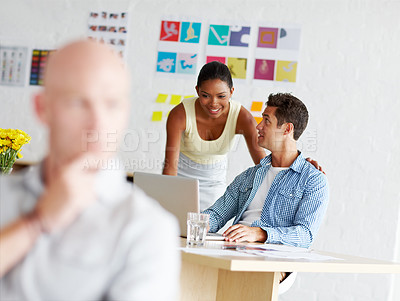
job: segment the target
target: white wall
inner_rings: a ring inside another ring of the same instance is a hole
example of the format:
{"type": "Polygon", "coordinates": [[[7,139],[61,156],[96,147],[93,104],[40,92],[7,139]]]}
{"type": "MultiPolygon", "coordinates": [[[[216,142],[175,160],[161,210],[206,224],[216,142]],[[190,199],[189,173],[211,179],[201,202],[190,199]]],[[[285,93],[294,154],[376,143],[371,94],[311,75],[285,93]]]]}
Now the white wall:
{"type": "MultiPolygon", "coordinates": [[[[141,159],[155,172],[160,171],[165,139],[165,124],[150,123],[148,112],[155,108],[154,100],[158,93],[192,94],[195,80],[179,80],[161,79],[154,76],[157,42],[161,17],[165,15],[196,17],[204,20],[247,21],[254,25],[260,22],[296,23],[301,25],[302,31],[298,84],[290,90],[307,104],[311,117],[309,128],[317,131],[317,146],[315,151],[305,154],[319,161],[327,173],[330,182],[331,196],[328,212],[314,246],[318,249],[385,260],[400,260],[400,209],[399,176],[396,167],[400,166],[399,112],[400,108],[398,76],[400,64],[399,50],[400,46],[400,1],[376,1],[314,0],[272,1],[228,0],[212,1],[204,0],[134,1],[22,0],[0,0],[0,43],[7,45],[25,45],[31,47],[56,48],[70,39],[85,36],[89,10],[129,11],[130,15],[128,64],[132,72],[133,102],[131,129],[142,130],[141,146],[138,151],[122,154],[126,159],[141,159]],[[154,143],[144,143],[154,134],[158,137],[154,143]]],[[[400,300],[400,280],[392,275],[328,274],[300,274],[294,288],[279,300],[318,300],[363,301],[400,300]]],[[[30,103],[32,94],[38,89],[33,87],[15,88],[0,86],[0,127],[25,129],[33,138],[31,144],[23,149],[26,160],[39,160],[44,153],[46,133],[38,124],[33,116],[30,103]]],[[[265,88],[236,85],[235,97],[248,108],[252,100],[264,100],[270,92],[286,91],[286,87],[265,88]]],[[[229,179],[250,165],[251,161],[242,139],[230,157],[229,179]]]]}

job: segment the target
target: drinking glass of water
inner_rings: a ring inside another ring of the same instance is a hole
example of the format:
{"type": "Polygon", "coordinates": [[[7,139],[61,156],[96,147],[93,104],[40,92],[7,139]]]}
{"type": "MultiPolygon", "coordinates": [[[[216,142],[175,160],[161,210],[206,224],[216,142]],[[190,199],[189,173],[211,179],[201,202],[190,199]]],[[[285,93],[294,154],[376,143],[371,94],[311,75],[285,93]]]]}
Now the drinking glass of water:
{"type": "Polygon", "coordinates": [[[192,212],[188,212],[187,217],[187,247],[194,247],[203,246],[205,241],[206,236],[209,224],[209,214],[204,214],[192,212]]]}

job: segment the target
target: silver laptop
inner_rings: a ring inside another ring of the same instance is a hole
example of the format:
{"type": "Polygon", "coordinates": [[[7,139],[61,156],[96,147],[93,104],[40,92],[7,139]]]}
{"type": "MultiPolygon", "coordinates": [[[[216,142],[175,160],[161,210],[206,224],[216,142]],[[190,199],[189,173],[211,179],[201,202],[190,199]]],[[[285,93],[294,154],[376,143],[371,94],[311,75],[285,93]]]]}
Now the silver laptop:
{"type": "MultiPolygon", "coordinates": [[[[149,196],[159,202],[160,205],[170,212],[175,215],[179,222],[181,237],[187,237],[187,212],[199,212],[199,183],[197,179],[194,179],[177,176],[172,176],[155,174],[140,172],[134,172],[133,179],[134,184],[140,188],[149,196]]],[[[221,235],[209,233],[212,235],[207,235],[207,240],[220,240],[224,239],[221,235]]]]}

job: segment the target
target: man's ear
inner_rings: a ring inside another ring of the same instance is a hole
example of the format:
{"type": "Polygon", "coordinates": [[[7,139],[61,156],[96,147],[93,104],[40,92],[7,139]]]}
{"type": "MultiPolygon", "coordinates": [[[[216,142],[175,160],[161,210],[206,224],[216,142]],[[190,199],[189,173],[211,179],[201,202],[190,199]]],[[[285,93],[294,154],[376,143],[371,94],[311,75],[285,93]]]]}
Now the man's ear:
{"type": "Polygon", "coordinates": [[[199,88],[196,84],[195,89],[196,90],[198,97],[199,95],[199,88]]]}
{"type": "Polygon", "coordinates": [[[47,125],[48,125],[48,118],[46,104],[45,96],[44,96],[43,92],[36,94],[33,99],[34,110],[36,114],[36,115],[42,124],[47,125]]]}
{"type": "Polygon", "coordinates": [[[294,125],[291,123],[287,123],[286,126],[284,133],[284,135],[289,135],[291,133],[295,134],[294,133],[294,125]]]}

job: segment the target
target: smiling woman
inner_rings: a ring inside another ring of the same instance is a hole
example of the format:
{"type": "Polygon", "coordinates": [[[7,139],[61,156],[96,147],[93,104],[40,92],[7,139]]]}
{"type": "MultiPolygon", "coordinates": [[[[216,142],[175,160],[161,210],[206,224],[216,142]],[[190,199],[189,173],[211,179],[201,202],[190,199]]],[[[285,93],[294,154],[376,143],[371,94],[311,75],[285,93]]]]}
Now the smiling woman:
{"type": "Polygon", "coordinates": [[[235,135],[240,134],[244,135],[250,154],[256,165],[266,154],[257,144],[256,122],[250,113],[236,101],[230,100],[234,90],[230,71],[226,65],[216,61],[204,65],[199,74],[196,89],[198,97],[185,99],[170,112],[167,123],[167,135],[166,150],[163,174],[170,175],[176,175],[198,179],[200,186],[200,209],[204,210],[214,203],[224,192],[226,188],[226,173],[227,155],[234,143],[235,135]]]}

